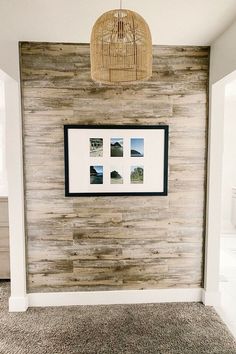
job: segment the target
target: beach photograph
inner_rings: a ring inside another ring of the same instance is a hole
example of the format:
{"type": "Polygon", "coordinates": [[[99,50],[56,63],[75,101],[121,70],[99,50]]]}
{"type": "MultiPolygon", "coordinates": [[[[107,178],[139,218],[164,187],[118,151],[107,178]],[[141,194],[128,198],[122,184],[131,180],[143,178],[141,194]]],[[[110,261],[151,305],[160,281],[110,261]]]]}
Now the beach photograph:
{"type": "Polygon", "coordinates": [[[111,138],[110,145],[110,152],[111,152],[110,156],[113,157],[123,157],[123,138],[111,138]]]}
{"type": "Polygon", "coordinates": [[[121,169],[119,168],[112,168],[110,174],[110,180],[111,184],[123,184],[123,173],[121,169]]]}
{"type": "Polygon", "coordinates": [[[143,184],[144,178],[144,171],[143,166],[131,166],[131,171],[130,178],[131,184],[143,184]]]}
{"type": "Polygon", "coordinates": [[[103,139],[101,138],[90,138],[90,157],[102,157],[103,155],[103,139]]]}
{"type": "Polygon", "coordinates": [[[144,139],[142,138],[131,138],[131,149],[130,154],[131,152],[131,157],[143,157],[144,155],[144,139]]]}
{"type": "Polygon", "coordinates": [[[90,166],[90,184],[103,184],[103,166],[90,166]]]}

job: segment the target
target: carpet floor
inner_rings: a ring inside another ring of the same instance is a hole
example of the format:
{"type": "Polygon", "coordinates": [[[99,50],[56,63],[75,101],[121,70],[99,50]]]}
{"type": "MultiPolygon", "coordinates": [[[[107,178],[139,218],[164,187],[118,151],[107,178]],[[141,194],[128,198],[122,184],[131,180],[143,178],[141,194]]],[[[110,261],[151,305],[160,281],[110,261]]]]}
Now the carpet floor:
{"type": "Polygon", "coordinates": [[[199,303],[185,303],[130,305],[92,306],[74,307],[32,308],[24,313],[8,313],[9,283],[3,282],[0,286],[0,354],[7,354],[114,354],[211,354],[236,354],[236,344],[233,338],[214,310],[199,303]]]}

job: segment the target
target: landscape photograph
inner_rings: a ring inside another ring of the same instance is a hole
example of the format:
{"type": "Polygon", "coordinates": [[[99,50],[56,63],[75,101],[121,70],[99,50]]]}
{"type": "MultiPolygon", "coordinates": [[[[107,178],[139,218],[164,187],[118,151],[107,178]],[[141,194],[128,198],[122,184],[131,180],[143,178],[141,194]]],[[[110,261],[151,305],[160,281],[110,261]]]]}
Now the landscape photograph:
{"type": "Polygon", "coordinates": [[[142,138],[131,138],[131,149],[130,154],[131,152],[131,157],[143,157],[144,155],[144,139],[142,138]]]}
{"type": "Polygon", "coordinates": [[[111,138],[110,145],[110,149],[111,153],[110,156],[113,157],[123,157],[123,138],[111,138]]]}
{"type": "Polygon", "coordinates": [[[90,157],[102,157],[103,155],[103,139],[101,138],[90,138],[90,157]]]}
{"type": "Polygon", "coordinates": [[[103,184],[103,166],[90,166],[90,184],[103,184]]]}
{"type": "Polygon", "coordinates": [[[111,184],[123,184],[123,173],[120,168],[112,168],[111,171],[110,176],[110,180],[111,184]]]}
{"type": "Polygon", "coordinates": [[[144,171],[143,166],[131,166],[131,171],[130,178],[131,184],[143,184],[144,178],[144,171]]]}

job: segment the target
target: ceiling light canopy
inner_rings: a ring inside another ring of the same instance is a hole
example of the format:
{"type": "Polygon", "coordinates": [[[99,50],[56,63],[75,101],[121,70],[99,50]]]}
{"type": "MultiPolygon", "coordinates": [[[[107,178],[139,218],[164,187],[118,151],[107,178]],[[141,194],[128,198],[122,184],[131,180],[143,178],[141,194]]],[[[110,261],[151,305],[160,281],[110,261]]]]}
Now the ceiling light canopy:
{"type": "Polygon", "coordinates": [[[151,34],[148,26],[144,19],[137,13],[129,10],[120,8],[115,10],[108,11],[98,18],[92,30],[90,49],[91,53],[91,75],[93,80],[107,84],[118,84],[134,82],[150,78],[152,74],[152,45],[151,34]]]}

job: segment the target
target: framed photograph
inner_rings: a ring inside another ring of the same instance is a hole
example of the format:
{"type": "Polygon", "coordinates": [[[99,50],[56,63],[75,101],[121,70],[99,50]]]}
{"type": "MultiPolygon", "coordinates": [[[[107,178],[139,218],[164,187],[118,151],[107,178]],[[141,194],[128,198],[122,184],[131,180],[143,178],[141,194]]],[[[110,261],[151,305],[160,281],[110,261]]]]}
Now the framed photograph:
{"type": "Polygon", "coordinates": [[[146,126],[91,125],[64,125],[65,174],[65,196],[71,197],[82,196],[156,195],[165,196],[168,194],[168,125],[146,126]]]}

